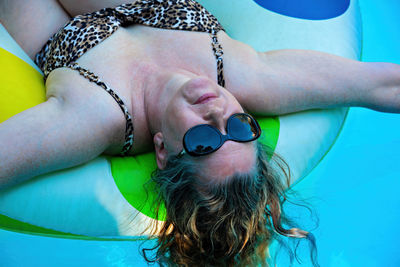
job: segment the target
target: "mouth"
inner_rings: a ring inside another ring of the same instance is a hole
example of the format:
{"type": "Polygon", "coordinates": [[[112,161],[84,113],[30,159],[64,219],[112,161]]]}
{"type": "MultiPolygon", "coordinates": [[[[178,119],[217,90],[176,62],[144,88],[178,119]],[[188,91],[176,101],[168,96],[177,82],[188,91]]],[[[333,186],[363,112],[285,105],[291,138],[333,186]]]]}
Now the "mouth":
{"type": "Polygon", "coordinates": [[[211,93],[207,93],[198,98],[194,104],[194,105],[207,103],[208,102],[215,98],[217,98],[217,96],[215,94],[211,93]]]}

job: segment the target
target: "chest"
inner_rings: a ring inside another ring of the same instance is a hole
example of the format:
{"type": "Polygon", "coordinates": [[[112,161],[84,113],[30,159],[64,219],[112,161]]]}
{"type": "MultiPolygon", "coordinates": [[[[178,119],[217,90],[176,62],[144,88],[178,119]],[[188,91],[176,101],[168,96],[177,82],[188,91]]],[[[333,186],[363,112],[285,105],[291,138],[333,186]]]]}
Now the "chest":
{"type": "Polygon", "coordinates": [[[141,82],[141,76],[146,75],[146,66],[155,66],[167,69],[181,69],[216,80],[217,74],[216,60],[212,50],[211,39],[208,33],[158,29],[145,26],[135,25],[127,28],[121,28],[112,35],[88,51],[78,59],[78,64],[94,73],[104,82],[115,91],[124,102],[133,116],[135,142],[132,151],[138,153],[147,151],[152,148],[152,137],[148,129],[148,124],[143,105],[139,100],[139,95],[144,85],[141,82]]]}
{"type": "Polygon", "coordinates": [[[91,70],[106,82],[107,81],[122,90],[135,90],[136,85],[134,80],[140,65],[153,65],[168,69],[183,69],[198,75],[208,76],[212,79],[216,79],[217,74],[215,57],[212,50],[211,39],[209,33],[159,29],[146,26],[135,25],[125,28],[121,28],[112,35],[96,46],[91,49],[79,58],[78,62],[91,70]]]}

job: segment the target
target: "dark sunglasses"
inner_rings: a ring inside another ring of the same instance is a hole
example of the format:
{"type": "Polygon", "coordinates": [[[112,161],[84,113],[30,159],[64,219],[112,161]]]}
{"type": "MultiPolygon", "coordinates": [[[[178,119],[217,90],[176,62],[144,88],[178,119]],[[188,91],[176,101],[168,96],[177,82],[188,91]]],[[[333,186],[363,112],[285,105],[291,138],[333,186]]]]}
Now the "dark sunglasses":
{"type": "Polygon", "coordinates": [[[255,140],[261,136],[261,130],[259,124],[253,117],[245,113],[237,113],[230,116],[227,121],[226,130],[227,134],[223,135],[216,127],[206,124],[197,125],[189,129],[185,134],[183,140],[183,145],[184,149],[177,155],[178,159],[187,153],[192,156],[201,156],[209,154],[217,150],[228,140],[239,142],[249,142],[255,140]]]}

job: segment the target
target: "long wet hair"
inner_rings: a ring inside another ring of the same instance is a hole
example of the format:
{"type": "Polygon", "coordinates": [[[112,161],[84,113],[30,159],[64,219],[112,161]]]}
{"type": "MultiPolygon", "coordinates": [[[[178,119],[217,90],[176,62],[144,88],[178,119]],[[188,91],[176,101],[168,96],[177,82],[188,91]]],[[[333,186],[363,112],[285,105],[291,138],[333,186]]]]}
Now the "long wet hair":
{"type": "Polygon", "coordinates": [[[199,173],[198,166],[189,157],[178,159],[174,157],[169,158],[165,169],[155,171],[152,176],[152,180],[159,186],[159,193],[156,205],[156,211],[164,203],[166,210],[166,219],[158,235],[157,244],[153,249],[143,249],[144,258],[149,262],[156,262],[163,266],[267,266],[267,260],[270,256],[268,250],[272,240],[278,236],[310,239],[310,233],[296,228],[286,229],[283,225],[287,221],[283,213],[282,205],[286,198],[286,190],[290,185],[290,174],[288,166],[282,159],[275,155],[274,160],[270,159],[272,152],[258,141],[256,148],[257,157],[256,166],[248,173],[238,173],[224,179],[217,179],[221,182],[206,183],[207,179],[199,179],[199,173]],[[149,259],[146,254],[146,250],[156,250],[155,258],[149,259]]]}

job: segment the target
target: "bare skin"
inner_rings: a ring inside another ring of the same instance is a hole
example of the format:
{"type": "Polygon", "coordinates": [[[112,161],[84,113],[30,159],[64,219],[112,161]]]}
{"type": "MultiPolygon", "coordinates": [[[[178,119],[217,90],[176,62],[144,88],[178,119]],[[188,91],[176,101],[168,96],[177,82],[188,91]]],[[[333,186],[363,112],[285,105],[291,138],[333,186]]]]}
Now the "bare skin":
{"type": "MultiPolygon", "coordinates": [[[[121,29],[79,58],[78,64],[94,72],[124,100],[133,116],[135,142],[129,155],[150,151],[155,147],[158,166],[163,169],[168,155],[177,154],[182,148],[181,140],[184,133],[190,127],[200,123],[214,124],[223,132],[228,115],[245,110],[252,114],[276,115],[316,108],[327,108],[343,106],[361,106],[387,112],[400,112],[400,65],[386,63],[363,63],[315,51],[301,50],[283,50],[264,53],[258,53],[248,46],[232,39],[221,31],[218,36],[224,50],[224,72],[226,80],[226,90],[216,83],[216,62],[211,50],[210,39],[208,33],[166,30],[137,25],[121,29]],[[197,107],[191,104],[195,98],[207,92],[215,92],[219,96],[205,107],[197,107]],[[180,109],[170,108],[180,105],[180,109]]],[[[60,68],[52,72],[47,81],[47,102],[19,114],[0,124],[0,140],[8,140],[0,151],[0,188],[4,188],[40,174],[84,163],[102,154],[116,155],[120,152],[124,142],[125,120],[118,105],[106,92],[70,69],[60,68]]],[[[42,0],[34,5],[43,5],[42,9],[52,5],[54,13],[51,20],[39,21],[38,16],[29,17],[30,11],[16,8],[30,1],[6,1],[0,5],[0,17],[3,24],[32,58],[42,45],[70,16],[106,5],[103,1],[87,1],[82,11],[71,1],[60,1],[42,0]],[[33,20],[37,25],[30,30],[39,33],[26,35],[17,33],[21,30],[18,18],[25,14],[24,20],[33,20]],[[17,7],[8,9],[16,12],[6,15],[4,10],[7,5],[17,7]]],[[[220,175],[228,175],[236,171],[247,171],[254,161],[254,147],[250,145],[227,142],[221,150],[208,157],[214,162],[226,160],[210,168],[220,175]],[[233,164],[243,158],[247,159],[242,165],[233,164]],[[233,151],[245,153],[229,153],[233,151]]]]}

